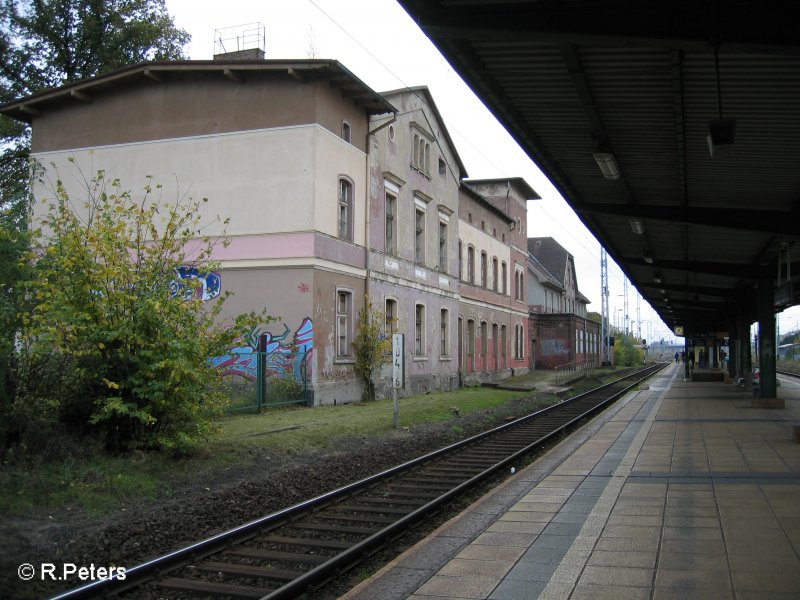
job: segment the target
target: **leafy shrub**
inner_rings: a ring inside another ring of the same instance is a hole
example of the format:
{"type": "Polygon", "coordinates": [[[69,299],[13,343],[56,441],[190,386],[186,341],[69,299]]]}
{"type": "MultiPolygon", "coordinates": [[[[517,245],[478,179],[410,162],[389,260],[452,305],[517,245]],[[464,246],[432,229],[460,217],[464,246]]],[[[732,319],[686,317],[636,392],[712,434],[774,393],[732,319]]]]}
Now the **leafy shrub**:
{"type": "Polygon", "coordinates": [[[210,358],[225,354],[241,331],[272,320],[261,313],[238,316],[231,327],[223,327],[218,321],[225,294],[205,302],[200,293],[201,278],[179,279],[178,269],[189,263],[203,275],[217,267],[210,259],[216,244],[225,244],[224,233],[214,239],[203,234],[202,208],[207,199],[197,200],[184,196],[164,203],[148,179],[139,198],[122,189],[119,180],[107,181],[102,171],[86,183],[85,197],[73,202],[61,181],[57,181],[39,223],[43,228],[34,232],[33,275],[25,288],[35,307],[24,319],[20,370],[25,378],[24,398],[51,404],[62,423],[99,432],[110,450],[141,448],[183,448],[209,431],[212,417],[223,401],[210,358]],[[48,365],[66,365],[61,369],[48,369],[48,365]]]}

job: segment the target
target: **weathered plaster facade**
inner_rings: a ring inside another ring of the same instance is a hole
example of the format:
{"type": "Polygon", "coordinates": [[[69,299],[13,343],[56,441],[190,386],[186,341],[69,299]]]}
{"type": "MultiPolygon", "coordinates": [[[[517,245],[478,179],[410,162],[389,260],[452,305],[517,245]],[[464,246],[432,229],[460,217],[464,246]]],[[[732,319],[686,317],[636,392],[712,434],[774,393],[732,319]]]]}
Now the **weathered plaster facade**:
{"type": "MultiPolygon", "coordinates": [[[[353,370],[355,319],[367,300],[386,315],[384,335],[400,331],[406,337],[406,394],[453,389],[467,381],[490,381],[528,370],[534,355],[529,345],[526,231],[527,201],[539,198],[523,179],[465,180],[466,171],[427,87],[374,93],[336,61],[229,60],[147,63],[35,95],[3,108],[4,112],[33,124],[33,153],[45,169],[45,183],[34,187],[36,197],[46,196],[58,178],[76,199],[86,192],[81,181],[102,169],[107,180],[118,178],[126,190],[142,189],[150,176],[164,203],[186,196],[207,198],[208,235],[226,233],[230,243],[214,250],[222,271],[213,275],[214,291],[233,291],[223,317],[262,308],[280,320],[246,336],[248,346],[257,338],[278,345],[283,353],[301,347],[316,404],[351,402],[361,398],[361,385],[353,370]],[[466,272],[469,252],[473,274],[466,272]],[[231,223],[212,222],[217,215],[231,223]]],[[[251,374],[252,365],[234,355],[220,358],[229,373],[251,374]]],[[[390,395],[388,365],[376,381],[379,396],[390,395]]]]}
{"type": "Polygon", "coordinates": [[[25,105],[33,126],[33,154],[44,169],[45,183],[33,186],[34,197],[46,198],[59,178],[74,199],[86,197],[83,180],[103,169],[106,180],[119,179],[124,189],[138,195],[150,178],[163,202],[172,202],[186,195],[209,200],[203,207],[209,225],[203,233],[213,236],[226,232],[231,245],[216,248],[214,259],[221,264],[221,289],[235,293],[225,306],[225,318],[243,311],[265,309],[280,320],[261,331],[292,346],[291,331],[303,338],[315,403],[358,401],[361,394],[353,369],[352,339],[355,319],[366,294],[367,194],[367,135],[370,114],[391,112],[394,108],[335,61],[188,61],[139,65],[31,97],[25,105]],[[357,91],[361,97],[355,101],[350,92],[357,91]],[[216,215],[230,224],[212,221],[216,215]]]}
{"type": "MultiPolygon", "coordinates": [[[[396,115],[372,116],[369,155],[369,216],[368,291],[372,304],[387,314],[386,334],[401,333],[405,334],[406,388],[400,394],[413,394],[434,390],[450,390],[458,387],[456,323],[459,297],[456,254],[458,234],[458,188],[465,171],[434,102],[426,87],[384,92],[383,96],[397,109],[396,115]]],[[[379,396],[389,396],[391,368],[387,365],[382,371],[376,386],[379,396]]]]}
{"type": "Polygon", "coordinates": [[[528,371],[527,349],[528,329],[526,290],[521,268],[525,235],[524,230],[527,214],[527,201],[537,199],[537,195],[523,179],[468,180],[462,183],[459,206],[459,274],[461,281],[461,297],[459,317],[459,364],[464,381],[493,381],[514,374],[522,374],[528,371]]]}

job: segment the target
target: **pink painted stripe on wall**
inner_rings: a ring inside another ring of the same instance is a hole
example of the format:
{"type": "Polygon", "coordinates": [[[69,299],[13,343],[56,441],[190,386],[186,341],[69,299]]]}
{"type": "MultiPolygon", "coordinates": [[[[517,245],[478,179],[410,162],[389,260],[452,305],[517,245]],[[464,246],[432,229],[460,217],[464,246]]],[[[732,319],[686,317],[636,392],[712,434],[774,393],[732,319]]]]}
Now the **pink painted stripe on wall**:
{"type": "Polygon", "coordinates": [[[226,248],[221,245],[214,250],[214,260],[239,260],[273,258],[314,257],[314,234],[310,232],[292,233],[230,237],[230,243],[226,248]]]}

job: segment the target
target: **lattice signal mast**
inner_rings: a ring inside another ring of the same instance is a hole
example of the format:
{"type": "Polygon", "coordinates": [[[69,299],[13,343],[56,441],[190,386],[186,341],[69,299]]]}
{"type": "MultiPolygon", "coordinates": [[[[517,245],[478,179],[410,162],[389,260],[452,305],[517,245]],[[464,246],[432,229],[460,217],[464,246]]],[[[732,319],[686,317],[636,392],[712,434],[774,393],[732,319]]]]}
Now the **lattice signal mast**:
{"type": "Polygon", "coordinates": [[[601,246],[601,350],[601,364],[611,364],[609,306],[608,266],[607,254],[605,248],[601,246]]]}

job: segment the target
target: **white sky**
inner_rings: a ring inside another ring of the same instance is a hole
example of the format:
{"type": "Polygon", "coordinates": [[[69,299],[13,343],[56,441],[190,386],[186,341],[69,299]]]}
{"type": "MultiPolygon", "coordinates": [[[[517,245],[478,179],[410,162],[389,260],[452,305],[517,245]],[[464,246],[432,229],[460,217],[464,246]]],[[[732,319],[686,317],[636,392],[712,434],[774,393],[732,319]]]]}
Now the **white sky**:
{"type": "MultiPolygon", "coordinates": [[[[552,236],[575,257],[579,289],[592,301],[589,310],[600,311],[600,245],[556,190],[452,69],[428,39],[394,0],[193,0],[166,0],[166,5],[176,24],[193,35],[188,51],[190,59],[211,59],[214,53],[214,30],[258,22],[265,25],[265,58],[313,58],[336,59],[377,92],[409,86],[425,85],[429,87],[470,178],[523,177],[543,198],[528,205],[528,233],[529,237],[552,236]]],[[[612,323],[620,321],[623,307],[623,274],[613,261],[609,259],[609,315],[612,323]]],[[[642,336],[648,339],[674,338],[649,304],[640,299],[642,336]]],[[[797,329],[800,321],[800,307],[793,307],[780,316],[779,327],[781,333],[797,329]]],[[[637,291],[628,284],[628,317],[636,321],[637,291]]],[[[235,36],[237,28],[223,32],[223,38],[235,36]]]]}

